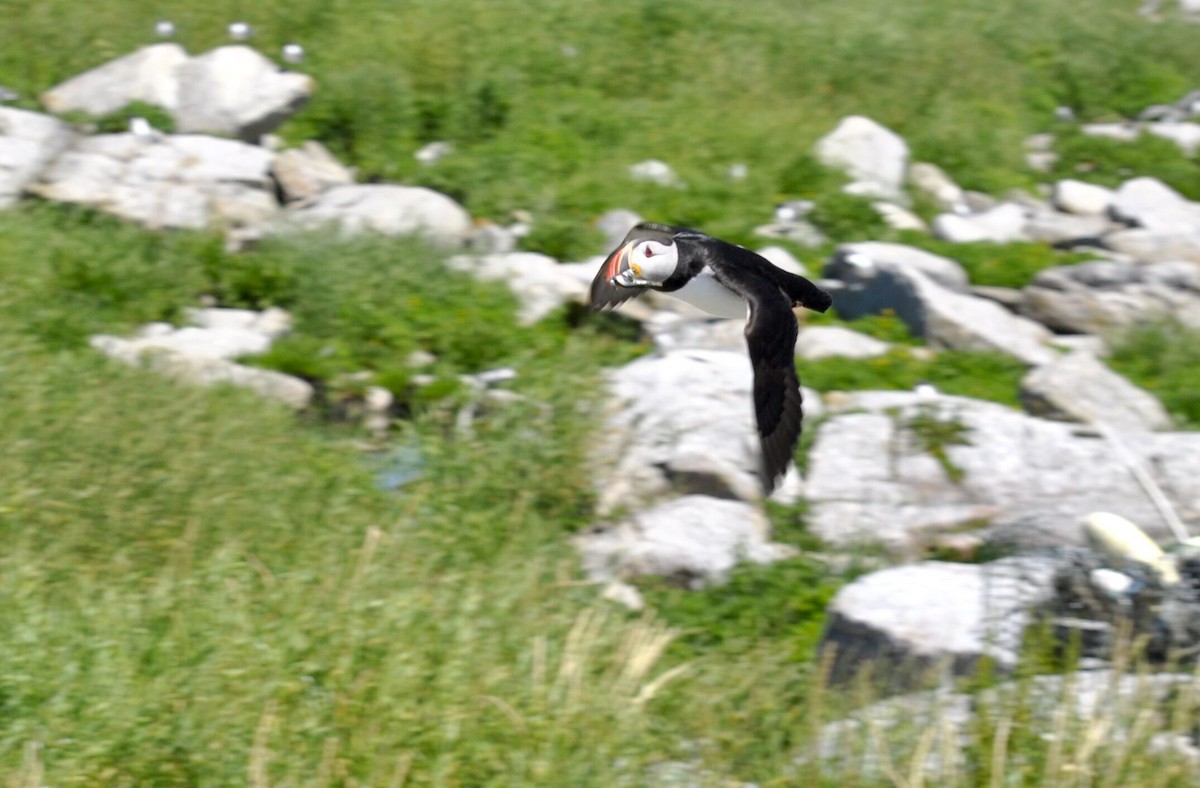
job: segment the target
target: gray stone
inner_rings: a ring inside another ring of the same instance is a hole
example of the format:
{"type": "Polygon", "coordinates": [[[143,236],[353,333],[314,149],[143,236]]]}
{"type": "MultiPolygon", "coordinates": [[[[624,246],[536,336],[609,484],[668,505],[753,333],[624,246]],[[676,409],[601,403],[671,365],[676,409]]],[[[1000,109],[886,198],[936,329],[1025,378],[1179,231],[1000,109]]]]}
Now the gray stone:
{"type": "Polygon", "coordinates": [[[753,232],[755,236],[775,240],[786,240],[806,247],[813,248],[821,246],[828,242],[828,238],[817,228],[808,221],[798,220],[783,222],[774,222],[756,227],[753,232]]]}
{"type": "Polygon", "coordinates": [[[1028,240],[1025,230],[1026,217],[1025,211],[1021,206],[1011,203],[1003,203],[984,212],[964,215],[946,213],[938,215],[933,222],[932,231],[935,236],[941,239],[957,243],[964,243],[984,241],[1003,243],[1028,240]]]}
{"type": "Polygon", "coordinates": [[[672,578],[694,589],[720,583],[739,562],[767,563],[796,555],[793,548],[768,541],[770,524],[759,508],[743,502],[719,499],[701,495],[687,495],[633,515],[614,526],[582,533],[574,540],[581,553],[585,573],[594,581],[603,582],[635,576],[650,575],[672,578]]]}
{"type": "MultiPolygon", "coordinates": [[[[998,404],[942,395],[931,398],[910,392],[860,392],[843,396],[838,411],[825,416],[810,452],[804,495],[811,505],[808,521],[812,533],[834,545],[878,542],[898,553],[920,553],[923,544],[937,532],[989,525],[988,536],[1031,548],[1048,545],[1083,544],[1077,518],[1091,511],[1112,511],[1140,524],[1155,539],[1169,535],[1169,525],[1130,471],[1121,452],[1099,434],[1070,423],[1037,418],[998,404]],[[962,426],[940,428],[964,442],[941,440],[942,460],[935,456],[913,426],[930,423],[962,426]]],[[[1122,442],[1150,470],[1183,520],[1194,529],[1200,522],[1200,433],[1130,433],[1122,442]]]]}
{"type": "Polygon", "coordinates": [[[523,324],[532,324],[570,300],[582,300],[586,292],[576,276],[548,256],[531,252],[514,252],[505,254],[491,254],[480,256],[458,255],[447,260],[447,266],[454,270],[469,273],[482,280],[504,282],[521,303],[520,320],[523,324]]]}
{"type": "Polygon", "coordinates": [[[179,82],[178,105],[173,114],[179,132],[199,132],[229,135],[252,142],[276,128],[307,103],[314,89],[312,77],[295,72],[283,71],[273,62],[248,46],[234,45],[220,47],[181,64],[176,71],[179,82]]]}
{"type": "Polygon", "coordinates": [[[76,76],[50,89],[40,97],[42,105],[53,113],[80,111],[98,116],[114,112],[136,100],[174,111],[179,103],[179,84],[178,69],[190,59],[184,49],[176,43],[162,43],[147,46],[76,76]]]}
{"type": "Polygon", "coordinates": [[[27,189],[47,199],[84,204],[156,228],[182,228],[205,229],[215,226],[226,228],[262,224],[279,211],[269,173],[272,154],[260,148],[232,140],[192,135],[152,138],[127,133],[81,138],[59,157],[27,189]]]}
{"type": "Polygon", "coordinates": [[[1200,264],[1200,230],[1163,230],[1135,228],[1107,233],[1102,240],[1105,247],[1120,254],[1141,262],[1150,263],[1183,260],[1200,264]]]}
{"type": "Polygon", "coordinates": [[[1114,195],[1113,191],[1106,187],[1071,179],[1064,179],[1055,183],[1052,198],[1055,206],[1065,212],[1082,216],[1099,216],[1106,215],[1113,201],[1114,195]]]}
{"type": "Polygon", "coordinates": [[[930,199],[943,211],[954,213],[967,213],[966,199],[963,189],[956,183],[937,165],[924,162],[915,162],[909,166],[908,177],[912,187],[930,199]]]}
{"type": "Polygon", "coordinates": [[[969,282],[965,269],[956,261],[917,248],[899,244],[879,242],[859,242],[840,245],[824,266],[823,277],[851,282],[861,282],[875,275],[878,271],[894,269],[919,271],[943,287],[958,292],[966,292],[969,282]]]}
{"type": "Polygon", "coordinates": [[[643,322],[643,326],[653,339],[656,349],[662,352],[685,349],[720,350],[739,352],[746,352],[746,343],[744,332],[745,321],[737,319],[722,319],[684,314],[666,311],[657,311],[643,322]]]}
{"type": "Polygon", "coordinates": [[[1023,232],[1028,239],[1052,244],[1065,245],[1082,242],[1094,242],[1115,227],[1107,217],[1100,215],[1078,215],[1053,211],[1039,211],[1029,216],[1026,220],[1023,232]]]}
{"type": "Polygon", "coordinates": [[[1124,432],[1169,428],[1171,421],[1165,409],[1155,397],[1110,369],[1095,357],[1085,352],[1073,352],[1033,369],[1024,376],[1020,385],[1020,398],[1025,409],[1034,415],[1046,418],[1089,423],[1095,421],[1104,423],[1124,432]]]}
{"type": "Polygon", "coordinates": [[[850,329],[838,326],[807,326],[802,329],[796,345],[796,356],[805,359],[816,359],[832,357],[839,357],[859,359],[869,358],[885,354],[891,348],[888,343],[850,329]]]}
{"type": "Polygon", "coordinates": [[[443,158],[453,152],[454,148],[453,143],[448,141],[433,141],[423,146],[413,154],[414,158],[423,165],[428,166],[435,164],[443,158]]]}
{"type": "Polygon", "coordinates": [[[846,173],[853,180],[847,190],[860,195],[891,200],[900,198],[908,164],[909,150],[905,141],[898,135],[869,118],[858,116],[847,116],[830,133],[818,140],[815,146],[815,154],[823,165],[846,173]]]}
{"type": "Polygon", "coordinates": [[[272,174],[279,185],[280,191],[287,202],[309,199],[330,188],[354,183],[354,173],[343,165],[319,142],[307,141],[299,148],[282,151],[275,156],[272,166],[272,174]]]}
{"type": "Polygon", "coordinates": [[[889,311],[901,319],[915,336],[924,338],[931,347],[964,350],[985,350],[1006,353],[1028,364],[1045,363],[1054,353],[1045,346],[1051,332],[1032,321],[1011,313],[995,302],[946,289],[918,270],[893,266],[877,268],[870,277],[852,281],[843,275],[846,287],[835,295],[834,305],[840,317],[851,320],[867,315],[889,311]]]}
{"type": "Polygon", "coordinates": [[[336,225],[345,234],[373,231],[389,236],[416,234],[443,245],[456,246],[463,244],[471,228],[470,215],[451,198],[426,188],[380,184],[336,186],[326,190],[313,199],[288,211],[290,225],[306,229],[316,229],[326,225],[336,225]]]}
{"type": "Polygon", "coordinates": [[[819,650],[832,656],[828,678],[836,685],[853,680],[861,671],[870,670],[886,691],[907,691],[928,680],[931,673],[945,670],[956,676],[973,675],[983,657],[990,657],[1001,671],[1011,670],[1016,664],[1031,608],[1053,596],[1051,582],[1057,563],[1040,557],[1007,558],[988,564],[967,564],[930,561],[872,572],[843,587],[831,602],[819,650]]]}
{"type": "Polygon", "coordinates": [[[1110,210],[1115,218],[1130,225],[1148,230],[1169,233],[1194,233],[1200,230],[1200,204],[1193,203],[1159,180],[1148,177],[1137,177],[1125,182],[1114,192],[1110,210]]]}
{"type": "MultiPolygon", "coordinates": [[[[598,493],[597,509],[603,513],[624,507],[634,507],[673,495],[692,493],[750,501],[760,501],[762,492],[758,476],[760,453],[751,394],[753,375],[746,351],[678,350],[659,356],[646,356],[610,373],[609,388],[611,394],[600,441],[595,448],[595,482],[598,493]]],[[[798,472],[793,466],[781,482],[772,499],[785,503],[797,500],[801,486],[798,472]]],[[[811,415],[812,402],[805,402],[806,412],[811,415]]]]}
{"type": "Polygon", "coordinates": [[[24,190],[56,156],[69,147],[75,135],[70,126],[50,116],[7,107],[0,107],[0,209],[13,204],[24,190]]]}
{"type": "Polygon", "coordinates": [[[1024,290],[1021,313],[1059,332],[1089,334],[1107,334],[1148,319],[1171,318],[1200,329],[1200,263],[1170,262],[1144,264],[1110,261],[1090,261],[1071,266],[1055,267],[1041,271],[1024,290]]]}

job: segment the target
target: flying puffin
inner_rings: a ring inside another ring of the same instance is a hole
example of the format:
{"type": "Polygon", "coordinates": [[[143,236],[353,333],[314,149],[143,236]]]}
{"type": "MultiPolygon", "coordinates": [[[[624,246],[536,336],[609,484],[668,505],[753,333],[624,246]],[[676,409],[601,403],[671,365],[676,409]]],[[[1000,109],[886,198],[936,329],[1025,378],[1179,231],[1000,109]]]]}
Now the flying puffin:
{"type": "Polygon", "coordinates": [[[610,309],[651,289],[663,292],[688,302],[715,316],[746,319],[745,335],[754,373],[753,397],[762,452],[759,473],[765,495],[769,495],[788,466],[801,431],[802,399],[794,359],[798,328],[793,306],[802,306],[824,313],[832,303],[832,296],[806,279],[783,270],[754,252],[694,230],[651,223],[638,223],[603,263],[590,288],[590,299],[593,310],[610,309]]]}

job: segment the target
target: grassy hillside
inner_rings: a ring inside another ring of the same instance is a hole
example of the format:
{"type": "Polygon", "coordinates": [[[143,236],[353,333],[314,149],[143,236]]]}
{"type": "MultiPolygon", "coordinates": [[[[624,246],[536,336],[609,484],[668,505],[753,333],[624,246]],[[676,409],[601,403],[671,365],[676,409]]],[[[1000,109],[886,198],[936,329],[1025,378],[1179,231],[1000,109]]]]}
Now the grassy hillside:
{"type": "MultiPolygon", "coordinates": [[[[653,785],[663,762],[696,763],[701,785],[727,778],[773,785],[794,783],[793,760],[819,722],[853,700],[821,692],[812,653],[825,603],[844,577],[807,558],[737,572],[728,586],[698,594],[647,582],[648,613],[634,616],[597,601],[564,537],[593,521],[586,454],[602,369],[646,350],[623,324],[561,312],[533,327],[518,327],[506,292],[444,273],[431,249],[398,241],[276,241],[237,257],[207,234],[151,234],[85,211],[30,204],[0,215],[0,774],[11,784],[653,785]],[[403,399],[407,415],[394,439],[422,475],[392,493],[376,484],[397,455],[364,452],[356,426],[294,415],[237,390],[190,390],[98,358],[85,338],[179,315],[205,294],[228,306],[286,306],[297,318],[296,334],[262,362],[320,380],[331,402],[341,374],[369,368],[403,399]],[[510,364],[521,400],[487,412],[470,434],[455,429],[458,373],[510,364]],[[414,348],[437,354],[438,396],[415,392],[402,362],[414,348]]],[[[916,157],[942,163],[963,185],[990,190],[1033,182],[1021,164],[1023,135],[1049,127],[1052,107],[1066,102],[1087,118],[1116,117],[1200,85],[1192,27],[1143,23],[1130,3],[864,1],[803,3],[489,1],[131,3],[6,0],[0,4],[0,83],[31,98],[57,81],[148,42],[154,20],[170,17],[193,53],[222,42],[227,21],[247,18],[265,52],[299,39],[320,86],[312,105],[280,130],[288,140],[319,138],[365,178],[429,184],[462,199],[473,214],[504,220],[514,208],[534,211],[541,247],[567,257],[598,252],[584,230],[599,211],[618,206],[744,240],[780,197],[833,194],[838,184],[806,152],[844,113],[868,114],[907,137],[916,157]],[[631,183],[622,173],[648,156],[668,160],[688,185],[680,190],[631,183]],[[458,150],[434,168],[419,168],[410,154],[432,139],[453,139],[458,150]],[[725,176],[733,162],[750,166],[743,182],[725,176]]],[[[898,353],[869,366],[814,365],[805,381],[818,386],[905,385],[924,377],[950,390],[1005,399],[1017,372],[993,358],[950,353],[940,367],[898,353]]],[[[1055,260],[1043,250],[976,250],[978,270],[1005,284],[1055,260]]],[[[1066,755],[1037,751],[1010,766],[1012,784],[1062,784],[1042,764],[1064,762],[1076,776],[1093,773],[1082,746],[1066,755]]],[[[1187,780],[1160,765],[1172,756],[1122,750],[1112,779],[1187,780]]],[[[990,728],[970,744],[976,778],[1004,771],[1006,743],[990,728]]],[[[802,508],[772,510],[779,538],[806,546],[802,508]]],[[[1186,180],[1193,163],[1165,151],[1155,165],[1186,180]]],[[[855,773],[826,776],[832,786],[862,783],[855,773]]],[[[1157,367],[1143,374],[1181,385],[1157,367]]]]}

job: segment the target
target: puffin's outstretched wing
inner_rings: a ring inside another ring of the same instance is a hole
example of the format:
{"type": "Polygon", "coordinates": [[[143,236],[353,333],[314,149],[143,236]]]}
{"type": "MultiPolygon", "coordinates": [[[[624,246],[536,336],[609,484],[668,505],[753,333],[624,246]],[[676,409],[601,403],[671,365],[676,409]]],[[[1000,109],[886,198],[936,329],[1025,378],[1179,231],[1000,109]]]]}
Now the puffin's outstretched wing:
{"type": "Polygon", "coordinates": [[[720,258],[714,258],[711,263],[718,281],[743,296],[750,307],[745,333],[754,375],[753,396],[761,448],[760,478],[765,492],[768,496],[788,466],[802,429],[802,400],[794,357],[798,328],[789,298],[773,279],[749,273],[742,267],[736,276],[731,276],[720,258]]]}
{"type": "Polygon", "coordinates": [[[628,300],[640,295],[651,288],[643,286],[619,286],[612,280],[628,266],[628,257],[632,244],[645,240],[653,240],[661,242],[669,241],[674,235],[676,228],[643,221],[631,229],[621,243],[605,260],[593,281],[590,290],[590,301],[592,309],[601,310],[613,308],[628,300]]]}

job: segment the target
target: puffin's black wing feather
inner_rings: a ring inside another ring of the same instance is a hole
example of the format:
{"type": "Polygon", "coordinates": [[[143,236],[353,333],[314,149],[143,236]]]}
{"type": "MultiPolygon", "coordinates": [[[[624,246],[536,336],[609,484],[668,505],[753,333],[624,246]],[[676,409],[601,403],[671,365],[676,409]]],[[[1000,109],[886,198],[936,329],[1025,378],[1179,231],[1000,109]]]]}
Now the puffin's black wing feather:
{"type": "Polygon", "coordinates": [[[605,259],[591,285],[590,292],[590,303],[592,308],[596,310],[610,309],[651,289],[643,286],[627,287],[615,284],[613,280],[622,271],[622,253],[631,241],[654,240],[661,242],[670,241],[679,228],[644,222],[633,227],[615,250],[605,259]]]}
{"type": "Polygon", "coordinates": [[[764,490],[769,495],[788,466],[802,429],[802,399],[794,358],[798,327],[792,310],[791,297],[783,292],[773,277],[740,266],[731,271],[731,263],[720,254],[708,258],[718,281],[741,295],[749,304],[749,315],[745,330],[754,375],[753,398],[762,453],[760,475],[764,490]]]}
{"type": "Polygon", "coordinates": [[[830,294],[805,278],[777,267],[761,256],[750,250],[715,238],[707,237],[704,244],[709,247],[711,257],[718,257],[728,265],[770,279],[783,291],[793,304],[823,313],[832,305],[832,298],[830,294]]]}

